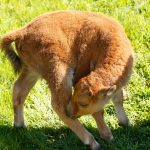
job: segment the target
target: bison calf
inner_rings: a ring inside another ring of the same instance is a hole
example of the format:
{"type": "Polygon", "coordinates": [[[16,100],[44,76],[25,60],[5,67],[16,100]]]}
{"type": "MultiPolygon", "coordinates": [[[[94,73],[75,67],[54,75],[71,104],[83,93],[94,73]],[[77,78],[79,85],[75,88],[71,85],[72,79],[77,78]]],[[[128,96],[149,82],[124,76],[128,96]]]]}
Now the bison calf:
{"type": "Polygon", "coordinates": [[[16,71],[20,72],[20,76],[14,84],[13,95],[14,121],[14,125],[18,127],[23,127],[25,126],[23,114],[23,106],[25,99],[29,92],[36,82],[39,77],[45,78],[50,89],[52,98],[51,99],[52,106],[58,115],[64,122],[80,139],[84,144],[89,145],[92,150],[101,150],[100,146],[94,138],[80,123],[77,118],[86,114],[92,114],[96,121],[98,127],[100,131],[101,137],[107,140],[111,140],[113,137],[110,130],[106,124],[103,115],[103,110],[105,105],[111,98],[114,104],[119,122],[122,125],[128,125],[129,122],[123,107],[123,97],[122,88],[125,86],[129,79],[132,71],[133,57],[133,52],[132,47],[121,25],[113,19],[104,15],[90,12],[70,11],[59,11],[45,14],[35,19],[26,26],[18,30],[5,35],[2,40],[2,48],[5,53],[11,62],[15,70],[16,71]],[[11,45],[12,42],[15,42],[17,54],[16,53],[11,45]],[[74,92],[72,92],[72,87],[74,87],[74,92]]]}

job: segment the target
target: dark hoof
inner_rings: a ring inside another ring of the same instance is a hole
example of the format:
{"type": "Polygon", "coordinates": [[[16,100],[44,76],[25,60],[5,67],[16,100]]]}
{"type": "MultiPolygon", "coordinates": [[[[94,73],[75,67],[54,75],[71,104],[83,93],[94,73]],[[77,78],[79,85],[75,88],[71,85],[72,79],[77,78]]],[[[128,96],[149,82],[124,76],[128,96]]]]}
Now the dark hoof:
{"type": "Polygon", "coordinates": [[[18,128],[26,128],[26,125],[24,124],[17,124],[13,123],[13,127],[18,128]]]}
{"type": "Polygon", "coordinates": [[[133,126],[132,125],[130,122],[124,123],[120,122],[119,124],[118,122],[118,125],[124,128],[129,127],[133,126]]]}
{"type": "Polygon", "coordinates": [[[87,149],[88,150],[105,150],[99,145],[101,144],[95,143],[97,144],[93,146],[89,145],[86,145],[87,149]]]}
{"type": "Polygon", "coordinates": [[[107,135],[101,135],[101,138],[108,142],[110,142],[114,139],[112,134],[111,133],[107,135]]]}
{"type": "Polygon", "coordinates": [[[94,149],[91,150],[104,150],[100,145],[94,149]]]}

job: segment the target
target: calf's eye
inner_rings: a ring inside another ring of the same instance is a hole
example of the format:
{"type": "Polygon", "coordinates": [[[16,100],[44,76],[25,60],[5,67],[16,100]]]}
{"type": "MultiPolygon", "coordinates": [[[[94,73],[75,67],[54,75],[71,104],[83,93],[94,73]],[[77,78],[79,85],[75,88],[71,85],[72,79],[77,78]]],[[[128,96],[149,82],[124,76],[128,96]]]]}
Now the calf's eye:
{"type": "Polygon", "coordinates": [[[88,107],[88,104],[80,104],[81,107],[88,107]]]}

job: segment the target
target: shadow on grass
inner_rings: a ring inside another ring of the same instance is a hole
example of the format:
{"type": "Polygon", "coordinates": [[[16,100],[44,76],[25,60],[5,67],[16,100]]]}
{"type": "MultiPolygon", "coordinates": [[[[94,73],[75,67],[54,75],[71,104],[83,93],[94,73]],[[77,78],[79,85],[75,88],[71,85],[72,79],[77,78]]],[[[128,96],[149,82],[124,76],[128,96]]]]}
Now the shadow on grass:
{"type": "MultiPolygon", "coordinates": [[[[19,129],[7,126],[1,125],[0,126],[0,149],[5,150],[5,149],[12,150],[48,150],[46,149],[53,150],[85,150],[86,148],[80,141],[76,136],[75,134],[71,132],[68,128],[62,127],[58,129],[54,128],[33,128],[29,127],[26,129],[19,129]]],[[[134,126],[126,128],[124,128],[118,127],[120,128],[113,130],[112,128],[112,132],[114,136],[114,140],[110,143],[103,141],[100,137],[97,129],[93,127],[88,126],[87,129],[90,131],[106,150],[146,150],[150,149],[150,120],[146,120],[134,126]]]]}

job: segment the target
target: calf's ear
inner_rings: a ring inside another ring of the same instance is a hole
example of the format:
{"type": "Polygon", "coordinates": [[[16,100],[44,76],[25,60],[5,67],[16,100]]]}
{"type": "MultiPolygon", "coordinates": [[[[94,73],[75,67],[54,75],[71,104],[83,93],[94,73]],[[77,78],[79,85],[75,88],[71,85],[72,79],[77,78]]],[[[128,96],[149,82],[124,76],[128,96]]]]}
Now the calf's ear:
{"type": "Polygon", "coordinates": [[[113,95],[115,93],[116,89],[116,85],[114,85],[112,86],[106,90],[106,95],[109,96],[113,95]]]}
{"type": "Polygon", "coordinates": [[[106,87],[104,88],[99,91],[96,96],[99,98],[100,98],[104,97],[109,96],[109,97],[115,93],[116,89],[116,85],[112,85],[114,86],[106,87]]]}

